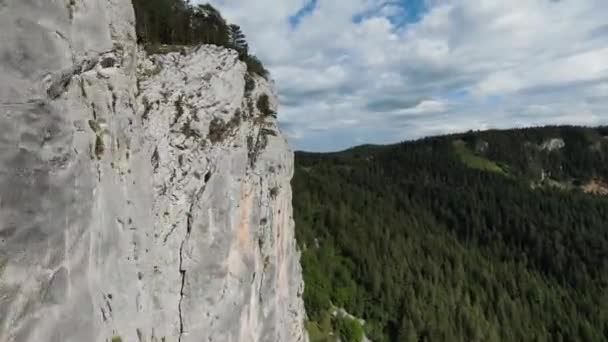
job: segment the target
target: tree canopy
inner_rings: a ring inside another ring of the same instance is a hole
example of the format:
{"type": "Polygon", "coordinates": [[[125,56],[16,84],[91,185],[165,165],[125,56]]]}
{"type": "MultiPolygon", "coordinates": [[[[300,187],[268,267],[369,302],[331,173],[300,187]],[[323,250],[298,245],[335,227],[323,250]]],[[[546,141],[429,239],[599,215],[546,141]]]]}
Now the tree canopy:
{"type": "Polygon", "coordinates": [[[593,180],[608,180],[608,142],[605,128],[547,127],[543,128],[502,131],[472,132],[386,146],[364,146],[333,154],[297,153],[293,189],[297,239],[301,249],[305,284],[304,299],[315,335],[313,341],[332,341],[331,335],[318,333],[324,329],[338,331],[343,327],[335,320],[327,323],[327,313],[339,306],[366,321],[366,333],[376,341],[608,341],[608,197],[585,193],[580,185],[593,180]],[[554,149],[545,147],[551,139],[562,139],[565,145],[554,149]]]}
{"type": "Polygon", "coordinates": [[[192,5],[190,1],[178,0],[133,0],[136,19],[136,27],[138,42],[148,47],[153,47],[160,44],[169,45],[188,45],[211,44],[233,49],[239,53],[239,58],[246,63],[250,72],[255,73],[263,77],[268,77],[268,72],[256,56],[249,54],[249,47],[245,36],[239,26],[235,24],[230,24],[224,19],[219,11],[209,4],[192,5]]]}

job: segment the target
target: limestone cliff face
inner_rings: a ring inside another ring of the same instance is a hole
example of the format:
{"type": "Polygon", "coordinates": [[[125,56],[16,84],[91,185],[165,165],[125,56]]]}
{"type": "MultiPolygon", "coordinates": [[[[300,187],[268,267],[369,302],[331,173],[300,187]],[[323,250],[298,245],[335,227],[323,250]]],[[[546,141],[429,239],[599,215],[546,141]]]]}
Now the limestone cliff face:
{"type": "Polygon", "coordinates": [[[136,49],[132,6],[128,0],[10,0],[0,2],[0,171],[0,341],[168,341],[306,341],[302,295],[303,287],[292,217],[290,182],[294,158],[274,119],[276,100],[272,85],[261,77],[250,76],[233,51],[208,45],[180,53],[147,57],[136,49]]]}

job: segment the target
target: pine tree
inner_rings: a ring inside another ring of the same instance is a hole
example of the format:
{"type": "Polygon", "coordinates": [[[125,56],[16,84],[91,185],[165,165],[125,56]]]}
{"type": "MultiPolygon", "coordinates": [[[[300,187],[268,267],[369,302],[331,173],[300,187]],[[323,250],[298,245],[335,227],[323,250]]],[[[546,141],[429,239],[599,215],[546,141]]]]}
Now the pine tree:
{"type": "Polygon", "coordinates": [[[241,28],[237,24],[232,24],[228,27],[230,27],[230,44],[239,54],[239,58],[242,60],[248,56],[248,44],[245,36],[242,32],[241,28]]]}
{"type": "Polygon", "coordinates": [[[418,341],[418,336],[416,332],[413,324],[408,318],[404,316],[402,319],[401,324],[399,328],[398,335],[398,341],[409,342],[414,342],[418,341]]]}

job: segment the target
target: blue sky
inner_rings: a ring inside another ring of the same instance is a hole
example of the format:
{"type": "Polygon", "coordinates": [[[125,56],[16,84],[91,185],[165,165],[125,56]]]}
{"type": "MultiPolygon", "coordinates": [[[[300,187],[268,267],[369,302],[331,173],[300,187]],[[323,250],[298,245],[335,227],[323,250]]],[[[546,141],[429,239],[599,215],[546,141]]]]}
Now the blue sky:
{"type": "Polygon", "coordinates": [[[280,96],[279,120],[295,149],[318,151],[337,150],[364,143],[389,143],[431,135],[476,129],[503,128],[548,124],[598,125],[608,123],[608,1],[602,0],[343,0],[210,0],[211,4],[219,8],[227,19],[242,26],[253,49],[270,69],[280,96]]]}
{"type": "Polygon", "coordinates": [[[302,19],[313,14],[318,4],[318,0],[308,0],[297,12],[291,16],[289,18],[292,30],[297,30],[300,23],[301,23],[302,19]]]}

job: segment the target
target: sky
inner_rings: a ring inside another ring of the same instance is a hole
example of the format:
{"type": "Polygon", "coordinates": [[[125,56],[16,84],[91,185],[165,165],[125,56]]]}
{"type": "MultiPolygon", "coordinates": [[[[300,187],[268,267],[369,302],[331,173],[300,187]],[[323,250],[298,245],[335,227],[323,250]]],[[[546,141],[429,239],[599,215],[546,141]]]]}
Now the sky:
{"type": "Polygon", "coordinates": [[[253,51],[264,62],[276,84],[280,99],[279,116],[280,126],[296,150],[335,151],[362,144],[386,144],[433,135],[480,129],[522,127],[549,124],[608,125],[608,0],[259,0],[210,0],[228,21],[241,26],[253,51]]]}

